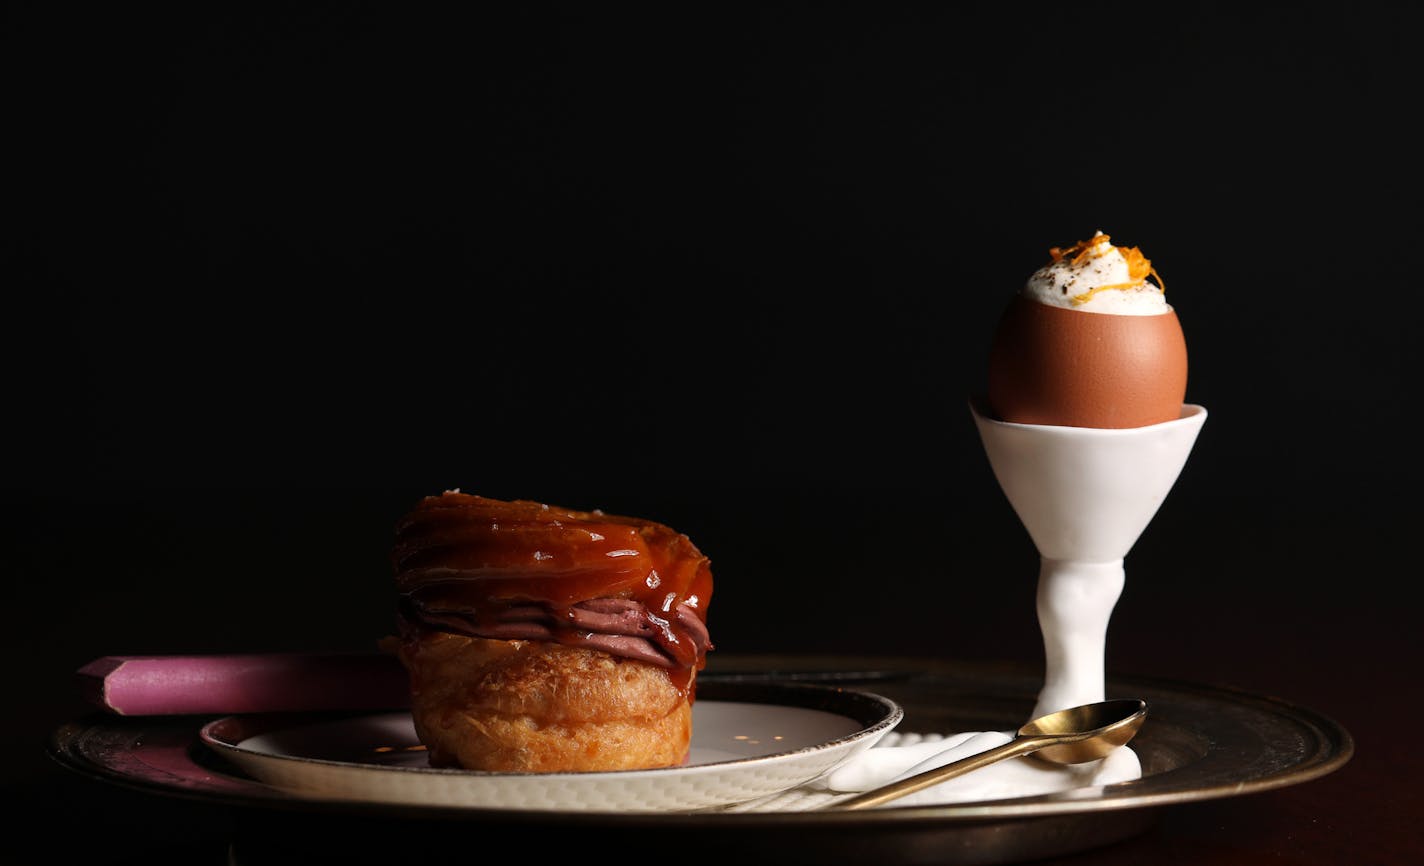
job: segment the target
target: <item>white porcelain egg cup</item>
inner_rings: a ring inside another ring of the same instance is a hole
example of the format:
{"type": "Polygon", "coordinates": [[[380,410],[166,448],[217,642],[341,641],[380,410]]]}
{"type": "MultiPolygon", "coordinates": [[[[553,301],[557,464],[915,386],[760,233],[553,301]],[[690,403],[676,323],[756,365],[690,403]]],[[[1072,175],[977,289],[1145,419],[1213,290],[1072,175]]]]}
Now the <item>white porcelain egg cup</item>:
{"type": "Polygon", "coordinates": [[[1104,656],[1108,621],[1125,582],[1124,559],[1175,484],[1208,414],[1202,406],[1184,403],[1179,419],[1138,428],[1106,429],[1012,423],[989,418],[972,403],[970,407],[995,477],[1040,554],[1037,610],[1045,648],[1045,683],[1031,717],[1105,699],[1104,656]]]}

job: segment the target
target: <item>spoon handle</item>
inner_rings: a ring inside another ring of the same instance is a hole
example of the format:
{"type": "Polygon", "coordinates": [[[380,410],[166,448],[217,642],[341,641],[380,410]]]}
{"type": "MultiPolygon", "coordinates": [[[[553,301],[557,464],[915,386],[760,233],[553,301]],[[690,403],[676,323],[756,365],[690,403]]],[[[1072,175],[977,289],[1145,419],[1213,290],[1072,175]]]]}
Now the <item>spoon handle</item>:
{"type": "Polygon", "coordinates": [[[899,798],[999,761],[1033,752],[1053,744],[1057,740],[1050,736],[1020,736],[1004,744],[885,785],[826,807],[833,810],[870,808],[899,798]]]}

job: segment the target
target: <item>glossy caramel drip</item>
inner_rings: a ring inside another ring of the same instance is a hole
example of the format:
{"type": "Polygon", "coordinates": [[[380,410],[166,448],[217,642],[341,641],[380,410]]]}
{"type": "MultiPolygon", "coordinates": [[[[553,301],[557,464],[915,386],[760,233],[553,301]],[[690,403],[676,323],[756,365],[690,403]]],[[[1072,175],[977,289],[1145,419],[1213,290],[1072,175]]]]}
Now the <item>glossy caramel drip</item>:
{"type": "Polygon", "coordinates": [[[459,619],[467,633],[478,634],[508,627],[510,612],[534,604],[549,610],[556,625],[550,638],[568,644],[585,644],[591,635],[573,626],[576,605],[598,599],[629,599],[643,606],[647,629],[672,670],[701,669],[705,663],[707,606],[713,586],[709,561],[686,536],[654,521],[593,511],[578,511],[525,500],[503,501],[457,491],[425,498],[397,523],[392,558],[398,589],[406,599],[405,609],[431,613],[421,623],[428,628],[441,616],[459,619]],[[695,629],[679,619],[695,616],[695,629]]]}

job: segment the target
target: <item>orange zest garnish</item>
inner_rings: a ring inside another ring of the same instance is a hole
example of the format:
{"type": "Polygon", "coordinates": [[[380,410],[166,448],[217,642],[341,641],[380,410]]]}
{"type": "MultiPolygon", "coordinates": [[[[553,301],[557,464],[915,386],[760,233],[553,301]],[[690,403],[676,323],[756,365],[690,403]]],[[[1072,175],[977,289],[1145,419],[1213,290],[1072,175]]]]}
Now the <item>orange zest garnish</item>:
{"type": "Polygon", "coordinates": [[[1115,248],[1123,256],[1128,266],[1129,282],[1100,286],[1071,298],[1073,305],[1081,305],[1098,293],[1104,291],[1133,289],[1142,286],[1150,275],[1159,288],[1165,292],[1164,282],[1138,247],[1117,247],[1111,244],[1109,235],[1099,233],[1090,239],[1078,241],[1067,247],[1051,247],[1049,253],[1053,264],[1070,258],[1070,264],[1077,265],[1088,259],[1103,256],[1115,248]]]}

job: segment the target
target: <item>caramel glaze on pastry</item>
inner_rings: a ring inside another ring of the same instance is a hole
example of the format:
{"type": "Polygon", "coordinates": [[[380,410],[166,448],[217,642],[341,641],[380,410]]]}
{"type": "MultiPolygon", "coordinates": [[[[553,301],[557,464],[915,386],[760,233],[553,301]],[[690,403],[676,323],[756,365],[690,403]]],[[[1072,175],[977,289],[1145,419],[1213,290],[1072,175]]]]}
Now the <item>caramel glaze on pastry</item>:
{"type": "Polygon", "coordinates": [[[399,596],[398,635],[390,644],[410,673],[413,722],[433,766],[504,772],[598,771],[676,766],[687,758],[697,677],[712,647],[705,621],[712,588],[710,562],[685,535],[652,521],[591,511],[577,511],[525,500],[505,501],[452,491],[424,499],[398,522],[392,556],[399,596]]]}

